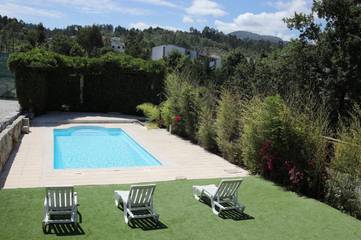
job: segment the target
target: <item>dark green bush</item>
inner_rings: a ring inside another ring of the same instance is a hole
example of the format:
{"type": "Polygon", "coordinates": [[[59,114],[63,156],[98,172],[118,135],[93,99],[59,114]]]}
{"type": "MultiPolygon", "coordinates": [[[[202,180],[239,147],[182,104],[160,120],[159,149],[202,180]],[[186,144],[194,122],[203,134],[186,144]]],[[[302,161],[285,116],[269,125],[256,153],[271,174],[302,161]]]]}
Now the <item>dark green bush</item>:
{"type": "Polygon", "coordinates": [[[76,57],[70,57],[38,49],[27,52],[11,54],[8,62],[10,68],[15,74],[17,91],[20,104],[24,111],[33,111],[38,114],[51,110],[62,110],[64,105],[68,106],[70,110],[85,111],[110,112],[119,112],[131,114],[136,114],[136,106],[144,102],[149,102],[157,104],[160,102],[160,95],[163,89],[164,67],[159,63],[135,58],[125,55],[109,53],[98,58],[76,57]],[[81,102],[80,84],[82,78],[84,83],[81,102]]]}
{"type": "Polygon", "coordinates": [[[322,178],[325,171],[325,155],[326,143],[322,136],[326,133],[327,121],[320,115],[314,119],[289,107],[279,96],[273,96],[263,99],[265,100],[255,99],[251,100],[245,107],[243,114],[243,129],[241,137],[242,155],[244,163],[249,169],[285,186],[292,188],[293,190],[311,195],[321,195],[323,183],[322,178]]]}

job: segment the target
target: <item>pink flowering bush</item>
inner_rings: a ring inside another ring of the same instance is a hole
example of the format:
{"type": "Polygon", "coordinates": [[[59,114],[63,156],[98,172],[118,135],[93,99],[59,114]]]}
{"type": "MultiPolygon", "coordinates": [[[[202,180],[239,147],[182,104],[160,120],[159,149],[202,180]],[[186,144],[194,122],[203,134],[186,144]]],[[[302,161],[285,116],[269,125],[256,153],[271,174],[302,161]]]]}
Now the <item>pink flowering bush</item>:
{"type": "Polygon", "coordinates": [[[300,113],[288,106],[284,100],[278,96],[274,96],[263,99],[253,99],[247,105],[242,115],[243,125],[240,142],[242,153],[242,159],[244,163],[250,170],[278,183],[288,187],[296,191],[313,195],[318,195],[322,194],[323,176],[325,172],[325,156],[326,142],[321,137],[326,129],[326,125],[319,119],[311,120],[308,115],[300,113]]]}

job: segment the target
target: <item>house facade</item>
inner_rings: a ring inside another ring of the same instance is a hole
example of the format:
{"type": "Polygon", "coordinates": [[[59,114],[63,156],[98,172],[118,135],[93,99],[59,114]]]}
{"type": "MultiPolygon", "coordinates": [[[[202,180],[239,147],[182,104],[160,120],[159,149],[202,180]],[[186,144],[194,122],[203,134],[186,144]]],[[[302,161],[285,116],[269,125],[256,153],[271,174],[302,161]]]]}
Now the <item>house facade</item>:
{"type": "Polygon", "coordinates": [[[203,58],[207,58],[209,61],[209,67],[215,69],[221,67],[221,57],[217,55],[210,55],[206,53],[202,52],[198,52],[194,50],[190,50],[185,48],[174,45],[169,44],[167,45],[163,45],[157,46],[152,48],[152,52],[151,59],[156,61],[164,58],[169,56],[171,53],[176,52],[180,53],[180,54],[189,56],[191,60],[192,59],[203,58]]]}
{"type": "Polygon", "coordinates": [[[151,59],[154,60],[159,60],[169,56],[171,53],[176,52],[181,53],[179,54],[187,55],[192,59],[198,58],[197,57],[197,52],[193,50],[191,50],[181,47],[174,45],[169,45],[171,44],[167,45],[162,45],[155,47],[152,48],[152,52],[151,59]]]}
{"type": "Polygon", "coordinates": [[[113,50],[114,51],[121,53],[123,53],[125,50],[125,45],[121,40],[120,38],[116,37],[112,37],[111,40],[111,47],[113,50]]]}

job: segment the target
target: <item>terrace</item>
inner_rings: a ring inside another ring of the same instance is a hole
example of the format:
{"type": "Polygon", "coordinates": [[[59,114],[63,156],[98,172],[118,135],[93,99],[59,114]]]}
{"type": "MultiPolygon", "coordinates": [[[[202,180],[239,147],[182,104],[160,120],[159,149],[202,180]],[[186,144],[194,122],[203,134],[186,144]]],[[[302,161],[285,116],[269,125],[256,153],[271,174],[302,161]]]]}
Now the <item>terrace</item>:
{"type": "Polygon", "coordinates": [[[67,239],[79,238],[94,239],[149,239],[258,239],[262,238],[273,239],[358,239],[361,235],[361,223],[355,219],[315,200],[298,196],[256,176],[248,176],[248,172],[201,148],[162,129],[148,129],[138,123],[136,119],[124,115],[52,113],[36,118],[31,129],[31,133],[23,136],[22,142],[12,154],[1,175],[1,181],[4,189],[0,191],[0,221],[4,224],[0,233],[0,239],[21,239],[56,238],[67,235],[67,239]],[[155,167],[97,169],[55,170],[53,166],[53,128],[66,128],[80,125],[88,125],[121,128],[159,160],[163,165],[155,167]],[[43,209],[44,187],[52,185],[75,185],[78,193],[79,211],[81,218],[80,227],[77,231],[66,225],[54,225],[51,232],[44,235],[41,226],[43,209]],[[117,189],[129,189],[129,185],[120,185],[144,182],[157,182],[157,187],[154,200],[155,207],[160,215],[160,224],[150,220],[138,221],[131,227],[124,224],[122,211],[114,206],[113,191],[117,189]],[[247,206],[244,214],[230,211],[220,217],[213,215],[208,202],[197,202],[192,195],[192,185],[216,183],[222,178],[243,177],[244,181],[240,187],[239,200],[247,206]],[[344,226],[348,228],[346,232],[344,226]]]}

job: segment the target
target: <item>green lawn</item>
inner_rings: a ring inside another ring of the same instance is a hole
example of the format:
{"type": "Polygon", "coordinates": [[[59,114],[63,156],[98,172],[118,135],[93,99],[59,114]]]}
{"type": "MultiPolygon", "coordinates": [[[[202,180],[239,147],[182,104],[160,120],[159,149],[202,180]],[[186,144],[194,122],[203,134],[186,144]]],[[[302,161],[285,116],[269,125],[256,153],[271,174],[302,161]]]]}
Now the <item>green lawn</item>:
{"type": "MultiPolygon", "coordinates": [[[[241,186],[239,194],[241,200],[246,206],[246,213],[250,219],[246,220],[223,219],[215,216],[208,205],[196,201],[192,196],[192,184],[207,184],[220,181],[217,180],[175,181],[158,183],[155,195],[155,206],[160,216],[160,220],[164,224],[163,228],[155,230],[145,230],[141,228],[131,228],[124,224],[122,212],[114,206],[113,189],[127,189],[129,186],[96,186],[76,187],[80,206],[79,210],[82,216],[81,228],[85,231],[83,235],[75,235],[63,237],[67,239],[79,238],[108,240],[113,239],[197,239],[201,240],[224,239],[308,239],[346,240],[351,239],[361,239],[361,222],[330,207],[315,200],[297,196],[295,193],[285,191],[271,183],[256,177],[247,177],[241,186]]],[[[44,193],[44,189],[0,190],[0,239],[44,239],[59,238],[59,234],[52,234],[44,235],[41,228],[42,208],[44,193]]]]}

